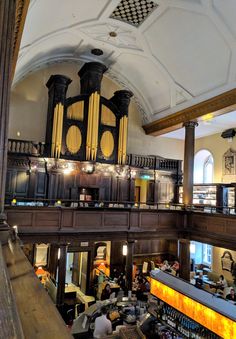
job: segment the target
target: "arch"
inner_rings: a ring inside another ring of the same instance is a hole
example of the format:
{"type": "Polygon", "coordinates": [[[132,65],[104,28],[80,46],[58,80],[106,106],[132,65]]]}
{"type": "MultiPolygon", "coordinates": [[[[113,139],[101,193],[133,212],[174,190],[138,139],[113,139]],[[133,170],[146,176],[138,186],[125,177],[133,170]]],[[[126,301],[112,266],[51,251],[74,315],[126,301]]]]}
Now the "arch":
{"type": "Polygon", "coordinates": [[[213,182],[214,172],[214,161],[212,153],[208,150],[207,149],[203,149],[198,151],[195,155],[194,160],[194,183],[211,183],[213,182]]]}

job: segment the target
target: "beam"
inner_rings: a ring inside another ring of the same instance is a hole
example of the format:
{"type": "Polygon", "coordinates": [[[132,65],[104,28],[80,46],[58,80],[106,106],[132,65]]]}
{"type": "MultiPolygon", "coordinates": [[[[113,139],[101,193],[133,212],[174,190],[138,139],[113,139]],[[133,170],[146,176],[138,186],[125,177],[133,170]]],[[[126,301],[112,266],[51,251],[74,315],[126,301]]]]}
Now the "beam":
{"type": "Polygon", "coordinates": [[[164,134],[173,131],[177,129],[182,128],[183,123],[190,121],[197,121],[201,120],[200,118],[209,113],[212,115],[211,118],[230,112],[236,109],[236,89],[231,89],[233,90],[228,91],[209,99],[179,111],[175,113],[161,119],[152,122],[143,126],[146,134],[156,136],[164,134]]]}

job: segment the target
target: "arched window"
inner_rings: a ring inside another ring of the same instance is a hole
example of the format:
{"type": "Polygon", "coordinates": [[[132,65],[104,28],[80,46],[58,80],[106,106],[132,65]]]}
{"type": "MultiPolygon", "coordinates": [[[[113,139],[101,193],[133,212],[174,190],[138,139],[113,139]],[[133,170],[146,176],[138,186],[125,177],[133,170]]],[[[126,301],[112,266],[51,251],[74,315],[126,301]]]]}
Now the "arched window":
{"type": "Polygon", "coordinates": [[[212,183],[213,181],[214,167],[214,162],[212,154],[207,150],[200,150],[195,154],[194,161],[194,183],[212,183]]]}
{"type": "Polygon", "coordinates": [[[206,159],[203,165],[203,183],[212,183],[213,179],[213,159],[212,155],[209,155],[206,159]]]}

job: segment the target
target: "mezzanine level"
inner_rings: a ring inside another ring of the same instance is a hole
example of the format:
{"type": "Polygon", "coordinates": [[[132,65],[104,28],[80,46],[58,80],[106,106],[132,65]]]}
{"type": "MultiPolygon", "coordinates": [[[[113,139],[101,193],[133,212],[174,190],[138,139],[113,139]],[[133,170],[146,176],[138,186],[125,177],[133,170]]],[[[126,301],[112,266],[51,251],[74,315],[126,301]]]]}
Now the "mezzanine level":
{"type": "MultiPolygon", "coordinates": [[[[24,242],[36,240],[43,242],[63,243],[70,242],[87,241],[92,238],[94,241],[104,239],[134,240],[143,239],[171,239],[186,238],[219,246],[235,249],[236,237],[236,215],[228,213],[233,209],[218,207],[207,206],[192,205],[187,207],[181,204],[167,204],[163,203],[150,205],[144,204],[135,204],[131,202],[97,202],[99,201],[83,202],[55,201],[55,205],[46,201],[38,200],[31,203],[33,205],[9,206],[5,207],[8,222],[11,226],[17,225],[20,237],[24,242]]],[[[25,201],[25,205],[30,203],[25,201]]]]}

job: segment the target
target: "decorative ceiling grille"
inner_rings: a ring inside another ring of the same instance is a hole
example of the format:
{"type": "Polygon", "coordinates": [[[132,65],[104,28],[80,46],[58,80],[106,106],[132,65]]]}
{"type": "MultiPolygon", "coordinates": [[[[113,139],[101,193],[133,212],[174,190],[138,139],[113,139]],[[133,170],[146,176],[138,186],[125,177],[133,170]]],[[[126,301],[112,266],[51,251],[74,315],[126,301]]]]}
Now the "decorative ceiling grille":
{"type": "Polygon", "coordinates": [[[158,5],[152,1],[148,0],[121,0],[119,4],[116,8],[112,13],[110,17],[119,20],[123,21],[132,25],[136,26],[136,27],[143,23],[143,22],[147,17],[158,5]]]}

